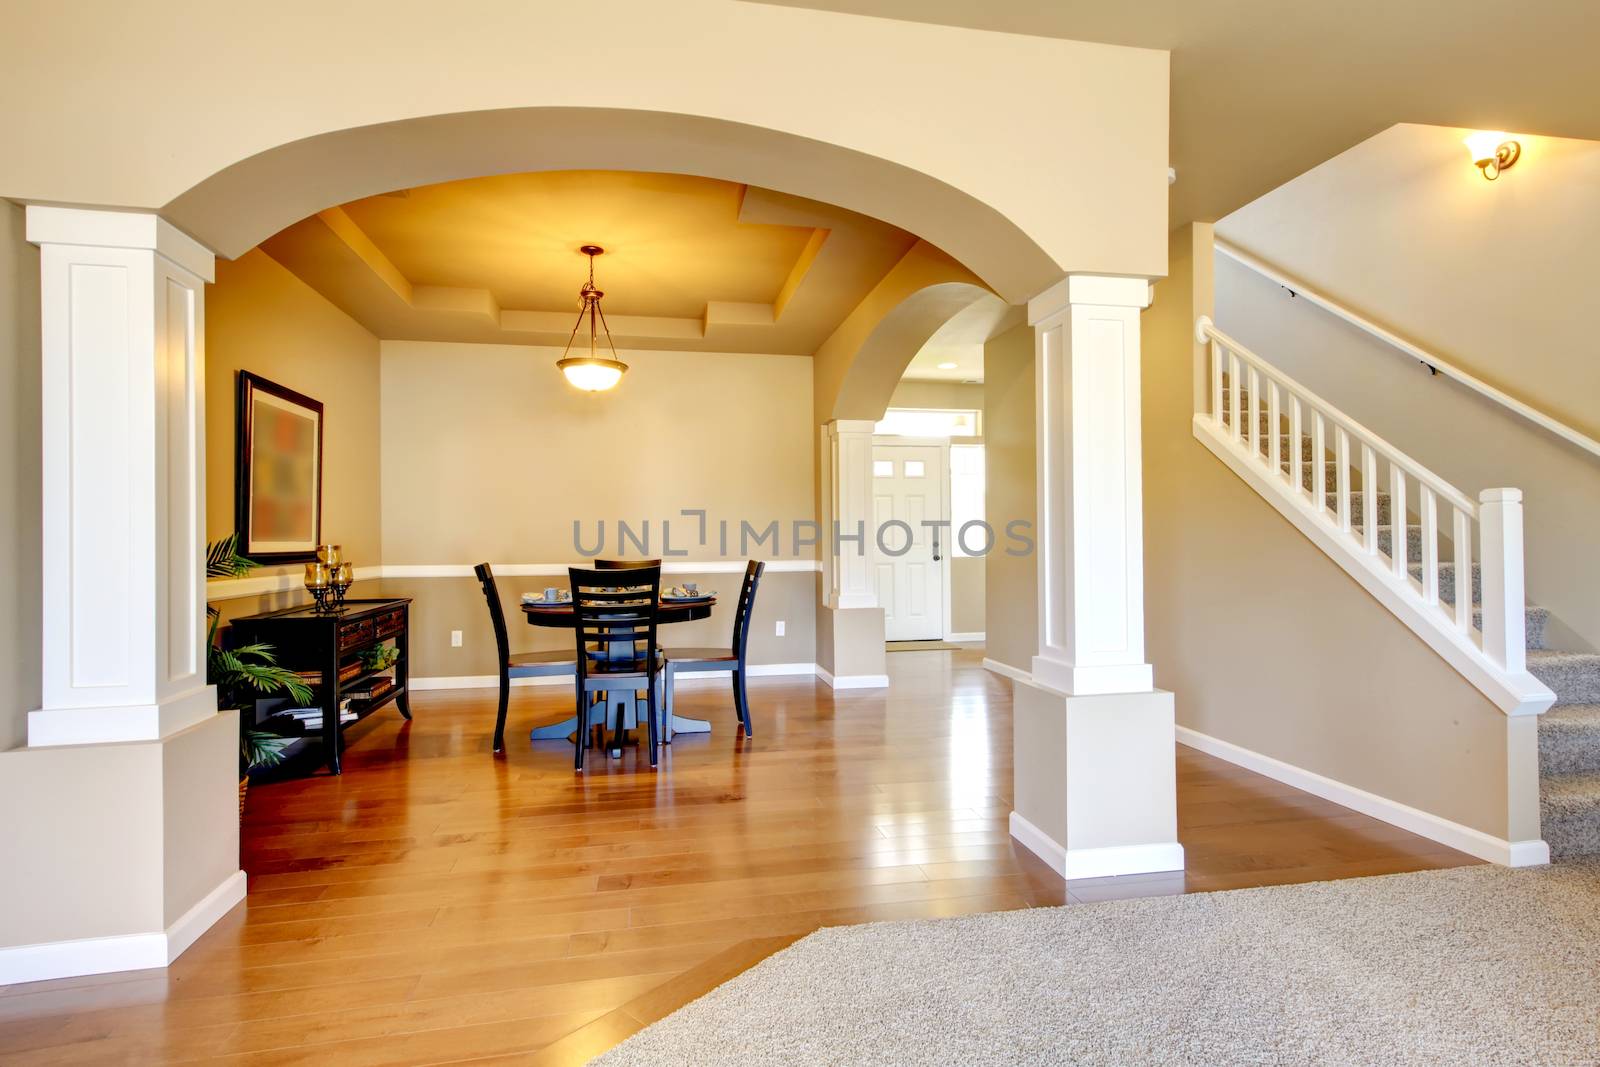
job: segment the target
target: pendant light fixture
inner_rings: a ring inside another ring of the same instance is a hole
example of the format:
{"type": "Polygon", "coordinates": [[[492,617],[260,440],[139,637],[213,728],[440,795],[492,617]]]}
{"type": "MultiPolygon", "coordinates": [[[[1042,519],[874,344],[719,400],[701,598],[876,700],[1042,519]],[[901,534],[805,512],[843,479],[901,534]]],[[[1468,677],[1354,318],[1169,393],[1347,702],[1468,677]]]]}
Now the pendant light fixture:
{"type": "Polygon", "coordinates": [[[589,257],[589,279],[580,289],[581,309],[558,367],[573,386],[586,391],[603,391],[614,387],[628,368],[617,356],[600,303],[605,294],[594,285],[594,258],[604,253],[604,249],[596,245],[583,245],[579,251],[589,257]],[[571,356],[570,349],[586,317],[588,319],[589,351],[588,356],[571,356]],[[612,358],[601,357],[598,350],[598,337],[603,330],[612,358]]]}

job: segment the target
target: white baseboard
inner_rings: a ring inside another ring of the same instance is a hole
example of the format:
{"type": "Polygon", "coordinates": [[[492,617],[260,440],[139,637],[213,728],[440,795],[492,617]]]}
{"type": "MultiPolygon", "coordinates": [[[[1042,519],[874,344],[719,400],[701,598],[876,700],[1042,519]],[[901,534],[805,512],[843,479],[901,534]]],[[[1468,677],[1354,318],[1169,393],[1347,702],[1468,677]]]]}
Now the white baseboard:
{"type": "Polygon", "coordinates": [[[1092,878],[1184,870],[1185,863],[1183,846],[1176,842],[1151,844],[1077,849],[1070,849],[1066,852],[1064,875],[1066,879],[1092,878]]]}
{"type": "Polygon", "coordinates": [[[1542,840],[1509,841],[1324,776],[1180,725],[1176,727],[1177,740],[1185,745],[1429,839],[1490,862],[1515,867],[1544,865],[1549,862],[1549,846],[1542,840]]]}
{"type": "MultiPolygon", "coordinates": [[[[408,687],[415,691],[461,689],[498,688],[499,675],[475,675],[471,676],[446,676],[418,677],[409,680],[408,687]]],[[[817,670],[815,663],[801,663],[751,664],[747,668],[751,677],[786,676],[814,676],[817,670]]],[[[511,678],[512,687],[533,686],[573,686],[571,674],[511,678]]],[[[728,672],[706,671],[685,671],[675,677],[678,682],[712,679],[726,680],[728,672]]]]}
{"type": "Polygon", "coordinates": [[[1155,844],[1078,849],[1067,849],[1016,811],[1011,811],[1009,819],[1010,835],[1065,879],[1092,878],[1184,870],[1184,849],[1176,842],[1155,844]]]}
{"type": "Polygon", "coordinates": [[[985,658],[982,662],[982,666],[990,671],[1012,679],[1028,683],[1032,683],[1032,676],[1030,672],[990,658],[985,658]]]}
{"type": "Polygon", "coordinates": [[[945,634],[944,640],[953,643],[971,643],[982,642],[986,640],[986,632],[957,632],[945,634]]]}
{"type": "Polygon", "coordinates": [[[1066,867],[1066,851],[1064,847],[1017,812],[1012,810],[1009,819],[1009,830],[1011,836],[1041,859],[1056,873],[1064,875],[1066,867]]]}
{"type": "Polygon", "coordinates": [[[245,897],[246,875],[241,869],[228,877],[164,931],[0,948],[0,985],[5,985],[131,970],[163,968],[175,960],[220,918],[245,897]]]}
{"type": "Polygon", "coordinates": [[[873,688],[886,688],[889,684],[888,676],[884,674],[870,675],[848,675],[836,676],[818,664],[813,668],[817,677],[834,690],[873,688]]]}

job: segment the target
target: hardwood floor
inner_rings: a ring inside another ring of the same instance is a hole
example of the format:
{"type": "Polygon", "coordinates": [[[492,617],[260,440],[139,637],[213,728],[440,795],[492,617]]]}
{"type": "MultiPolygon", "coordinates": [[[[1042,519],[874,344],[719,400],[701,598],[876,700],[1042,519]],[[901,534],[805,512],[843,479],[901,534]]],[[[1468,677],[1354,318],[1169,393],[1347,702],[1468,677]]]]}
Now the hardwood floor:
{"type": "MultiPolygon", "coordinates": [[[[816,682],[775,678],[750,683],[756,740],[739,741],[725,683],[679,690],[681,713],[714,720],[714,734],[678,737],[653,775],[635,750],[615,762],[593,752],[586,775],[574,776],[568,744],[509,741],[505,758],[492,757],[493,691],[418,693],[410,725],[386,713],[356,728],[342,775],[252,787],[242,839],[250,896],[170,968],[0,988],[0,1060],[10,1063],[250,1062],[424,1063],[496,1059],[576,1064],[817,927],[1457,866],[1472,858],[1180,746],[1180,820],[1187,872],[1063,883],[1008,836],[1011,753],[1010,682],[981,669],[979,652],[892,653],[890,690],[833,692],[816,682]]],[[[516,688],[507,738],[562,716],[571,699],[566,688],[516,688]]]]}

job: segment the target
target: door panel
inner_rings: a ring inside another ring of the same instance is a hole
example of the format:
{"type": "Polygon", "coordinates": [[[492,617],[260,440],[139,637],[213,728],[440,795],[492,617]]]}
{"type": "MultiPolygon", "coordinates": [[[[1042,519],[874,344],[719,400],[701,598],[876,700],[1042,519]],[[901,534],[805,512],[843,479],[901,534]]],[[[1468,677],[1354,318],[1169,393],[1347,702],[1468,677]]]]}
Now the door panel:
{"type": "MultiPolygon", "coordinates": [[[[910,545],[902,555],[894,556],[880,552],[876,569],[878,600],[885,612],[885,633],[888,640],[926,640],[943,638],[944,589],[943,557],[948,551],[949,533],[922,524],[945,518],[943,451],[936,446],[878,444],[874,448],[874,518],[879,525],[897,519],[911,528],[910,545]]],[[[884,531],[883,543],[896,552],[907,542],[905,529],[896,528],[884,531]]]]}

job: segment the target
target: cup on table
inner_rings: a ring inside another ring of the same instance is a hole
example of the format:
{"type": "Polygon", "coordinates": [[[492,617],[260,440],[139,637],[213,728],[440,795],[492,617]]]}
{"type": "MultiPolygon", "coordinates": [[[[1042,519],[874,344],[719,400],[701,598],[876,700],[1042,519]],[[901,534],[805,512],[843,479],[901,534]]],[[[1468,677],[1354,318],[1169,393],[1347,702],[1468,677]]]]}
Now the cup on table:
{"type": "Polygon", "coordinates": [[[546,602],[556,602],[559,598],[560,590],[556,587],[546,587],[543,592],[543,600],[546,602]]]}
{"type": "Polygon", "coordinates": [[[682,587],[686,594],[691,597],[698,595],[698,584],[694,582],[684,582],[682,587]]]}

